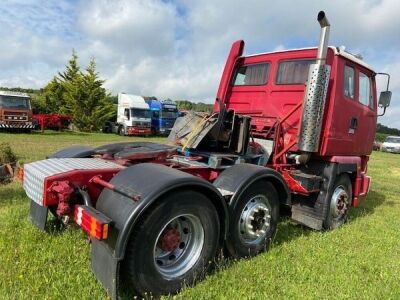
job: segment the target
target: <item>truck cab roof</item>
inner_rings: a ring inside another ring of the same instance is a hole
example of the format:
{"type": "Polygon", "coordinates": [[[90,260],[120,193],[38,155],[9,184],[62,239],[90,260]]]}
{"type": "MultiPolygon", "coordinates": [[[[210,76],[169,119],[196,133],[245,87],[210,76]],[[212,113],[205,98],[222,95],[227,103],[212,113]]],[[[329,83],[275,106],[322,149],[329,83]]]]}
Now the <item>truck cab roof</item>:
{"type": "MultiPolygon", "coordinates": [[[[340,47],[332,46],[327,47],[332,50],[335,56],[336,55],[341,56],[368,69],[372,71],[373,71],[372,67],[370,66],[365,62],[357,55],[355,55],[345,50],[346,49],[342,46],[340,47]]],[[[250,57],[261,56],[265,55],[282,53],[283,54],[290,52],[301,52],[311,50],[317,50],[317,47],[303,47],[305,48],[301,48],[287,49],[274,51],[258,53],[247,55],[242,57],[250,57]]]]}
{"type": "Polygon", "coordinates": [[[0,96],[9,96],[20,97],[24,97],[29,98],[29,95],[28,94],[23,92],[9,91],[4,91],[0,90],[0,96]]]}
{"type": "Polygon", "coordinates": [[[142,96],[130,94],[123,93],[119,93],[118,96],[118,106],[121,106],[125,108],[132,108],[145,109],[149,109],[149,105],[142,96]]]}

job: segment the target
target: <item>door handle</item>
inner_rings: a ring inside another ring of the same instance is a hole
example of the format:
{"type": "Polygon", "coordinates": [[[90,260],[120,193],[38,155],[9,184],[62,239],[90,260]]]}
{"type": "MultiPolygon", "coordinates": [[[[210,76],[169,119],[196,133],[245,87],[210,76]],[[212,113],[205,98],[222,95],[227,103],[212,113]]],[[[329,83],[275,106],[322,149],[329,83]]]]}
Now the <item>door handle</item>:
{"type": "Polygon", "coordinates": [[[352,117],[351,122],[350,120],[350,125],[348,133],[354,134],[354,133],[358,126],[358,119],[356,117],[352,117]]]}

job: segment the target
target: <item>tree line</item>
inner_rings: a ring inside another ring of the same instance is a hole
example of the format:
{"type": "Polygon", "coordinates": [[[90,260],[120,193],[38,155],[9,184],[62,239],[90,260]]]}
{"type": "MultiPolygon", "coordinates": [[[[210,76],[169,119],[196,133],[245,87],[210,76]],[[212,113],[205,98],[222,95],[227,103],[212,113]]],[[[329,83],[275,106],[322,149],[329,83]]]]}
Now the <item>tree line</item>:
{"type": "Polygon", "coordinates": [[[187,100],[176,100],[177,105],[179,110],[191,110],[201,112],[211,112],[213,107],[213,104],[208,104],[200,102],[197,103],[191,102],[187,100]]]}

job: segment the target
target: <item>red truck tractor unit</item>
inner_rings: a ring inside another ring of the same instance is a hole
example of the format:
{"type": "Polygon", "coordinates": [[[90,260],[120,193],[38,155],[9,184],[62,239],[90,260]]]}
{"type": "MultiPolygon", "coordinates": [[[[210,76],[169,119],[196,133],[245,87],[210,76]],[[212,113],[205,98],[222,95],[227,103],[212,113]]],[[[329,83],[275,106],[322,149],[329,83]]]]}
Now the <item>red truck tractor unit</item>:
{"type": "Polygon", "coordinates": [[[169,137],[170,146],[147,142],[134,142],[105,145],[97,148],[75,147],[64,149],[43,160],[24,165],[23,186],[31,201],[30,219],[38,228],[45,229],[48,210],[64,222],[74,222],[91,237],[91,258],[93,271],[112,298],[116,299],[125,288],[141,296],[150,293],[155,296],[178,292],[182,286],[202,279],[218,251],[223,248],[230,255],[237,258],[253,256],[267,249],[276,229],[282,207],[290,207],[292,220],[316,230],[329,230],[342,225],[346,220],[349,208],[357,206],[366,198],[370,185],[370,177],[366,176],[368,159],[372,149],[376,126],[378,106],[384,109],[390,104],[391,91],[382,92],[378,103],[375,78],[377,74],[365,62],[339,48],[327,46],[330,25],[324,13],[320,12],[317,19],[322,29],[318,48],[297,49],[243,56],[244,41],[233,42],[221,79],[213,113],[207,116],[190,113],[178,119],[169,137]]]}
{"type": "Polygon", "coordinates": [[[0,91],[0,130],[13,131],[21,131],[30,132],[34,127],[32,120],[32,111],[31,107],[30,98],[28,94],[20,92],[8,91],[0,91]]]}

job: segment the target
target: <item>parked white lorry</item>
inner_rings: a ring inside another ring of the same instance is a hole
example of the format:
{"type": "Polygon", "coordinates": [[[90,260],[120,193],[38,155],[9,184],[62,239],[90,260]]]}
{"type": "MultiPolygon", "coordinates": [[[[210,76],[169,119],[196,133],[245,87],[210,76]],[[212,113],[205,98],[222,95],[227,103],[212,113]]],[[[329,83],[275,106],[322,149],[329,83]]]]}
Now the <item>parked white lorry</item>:
{"type": "Polygon", "coordinates": [[[117,120],[115,128],[116,133],[123,135],[138,135],[147,136],[151,134],[151,114],[149,106],[146,102],[145,99],[141,96],[123,93],[119,93],[118,97],[117,120]]]}

